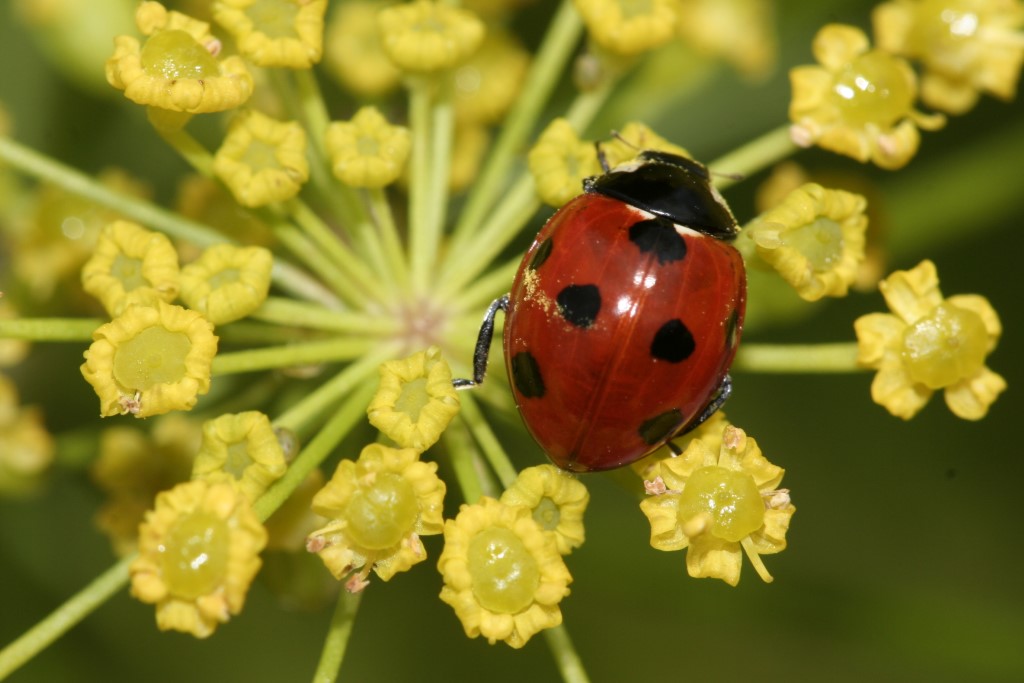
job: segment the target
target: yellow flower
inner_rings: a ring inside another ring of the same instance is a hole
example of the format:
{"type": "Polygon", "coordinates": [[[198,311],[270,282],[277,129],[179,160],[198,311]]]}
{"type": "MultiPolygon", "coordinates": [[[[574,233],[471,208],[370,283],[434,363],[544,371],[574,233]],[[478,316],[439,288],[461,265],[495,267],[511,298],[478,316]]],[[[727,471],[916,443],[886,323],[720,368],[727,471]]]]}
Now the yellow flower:
{"type": "Polygon", "coordinates": [[[161,302],[154,306],[132,306],[110,322],[99,327],[93,334],[93,342],[84,355],[86,361],[81,367],[82,374],[93,387],[100,399],[101,417],[130,413],[141,418],[181,409],[190,410],[199,396],[209,391],[212,361],[217,349],[217,338],[213,333],[212,325],[197,312],[161,302]]]}
{"type": "Polygon", "coordinates": [[[924,406],[936,390],[945,389],[945,400],[950,410],[962,419],[977,420],[985,416],[989,407],[1006,387],[1005,380],[984,365],[986,357],[995,348],[1002,330],[998,315],[985,298],[978,295],[962,295],[945,298],[941,294],[935,265],[927,259],[910,271],[897,271],[878,285],[892,313],[874,313],[860,317],[855,323],[859,352],[858,361],[862,366],[879,370],[871,385],[872,399],[898,417],[909,420],[924,406]]]}
{"type": "Polygon", "coordinates": [[[225,414],[204,423],[202,429],[202,444],[195,458],[192,473],[192,479],[211,478],[226,473],[238,482],[240,490],[253,502],[264,493],[268,487],[285,473],[287,466],[281,446],[267,416],[257,411],[249,411],[236,414],[225,414]]]}
{"type": "Polygon", "coordinates": [[[529,54],[518,40],[507,31],[495,29],[490,31],[481,49],[455,70],[453,82],[455,112],[460,128],[467,124],[493,124],[499,122],[519,94],[529,63],[529,54]]]}
{"type": "Polygon", "coordinates": [[[485,26],[473,13],[449,5],[436,3],[425,0],[418,0],[409,3],[384,8],[378,14],[378,25],[384,50],[396,66],[405,71],[415,73],[430,73],[453,68],[463,63],[481,46],[485,33],[485,26]]]}
{"type": "Polygon", "coordinates": [[[235,117],[224,140],[214,158],[213,171],[229,188],[238,202],[246,207],[257,207],[295,197],[309,177],[309,169],[306,153],[307,141],[305,131],[297,121],[280,122],[254,110],[248,110],[235,117]]]}
{"type": "Polygon", "coordinates": [[[831,190],[814,183],[807,183],[790,193],[782,203],[757,217],[743,229],[744,237],[754,242],[758,256],[776,270],[806,301],[815,301],[825,296],[845,296],[851,283],[856,279],[859,267],[864,258],[865,234],[867,228],[866,201],[862,196],[840,190],[831,190]]]}
{"type": "Polygon", "coordinates": [[[199,259],[185,266],[181,272],[181,299],[191,308],[200,312],[215,326],[243,318],[253,312],[266,300],[269,289],[273,258],[270,251],[261,247],[238,247],[228,244],[218,244],[205,249],[199,259]]]}
{"type": "Polygon", "coordinates": [[[365,106],[360,109],[349,122],[333,122],[328,126],[325,142],[331,161],[334,175],[342,182],[353,187],[380,188],[392,183],[399,177],[404,169],[411,147],[410,131],[402,126],[392,126],[375,107],[365,106]]]}
{"type": "Polygon", "coordinates": [[[377,14],[387,3],[380,0],[353,0],[336,6],[328,23],[324,65],[340,81],[342,85],[356,95],[368,98],[379,97],[398,87],[401,74],[384,51],[380,34],[377,28],[377,14]]]}
{"type": "Polygon", "coordinates": [[[242,610],[247,591],[261,564],[259,554],[266,544],[267,534],[246,498],[231,479],[226,477],[217,481],[201,480],[183,483],[157,496],[154,508],[148,512],[139,530],[139,556],[130,564],[131,594],[142,602],[156,604],[157,628],[190,633],[199,639],[212,634],[219,623],[224,623],[242,610]]]}
{"type": "Polygon", "coordinates": [[[839,24],[830,24],[820,30],[813,41],[813,53],[822,66],[798,66],[789,71],[793,93],[789,109],[794,143],[803,146],[817,145],[825,149],[849,156],[862,162],[871,161],[883,168],[893,170],[904,166],[916,152],[919,145],[918,127],[935,129],[945,124],[942,115],[927,116],[913,109],[917,93],[916,75],[906,61],[879,49],[870,50],[867,36],[857,28],[839,24]]]}
{"type": "Polygon", "coordinates": [[[921,61],[926,69],[921,81],[921,99],[929,106],[954,114],[964,113],[975,105],[981,92],[986,92],[1005,100],[1014,98],[1024,56],[1024,41],[1020,29],[1024,21],[1024,6],[1017,0],[898,0],[875,6],[872,17],[876,40],[881,49],[921,61]]]}
{"type": "Polygon", "coordinates": [[[445,582],[440,594],[441,600],[453,607],[468,637],[485,637],[492,644],[501,639],[514,648],[520,648],[538,631],[560,625],[563,617],[558,603],[569,594],[568,584],[573,580],[555,546],[525,507],[507,505],[484,496],[476,505],[462,505],[456,518],[444,523],[444,549],[438,561],[438,568],[445,582]]]}
{"type": "Polygon", "coordinates": [[[671,0],[650,0],[646,2],[636,2],[632,0],[575,0],[575,5],[582,18],[591,39],[601,47],[613,54],[625,57],[635,56],[663,45],[674,36],[679,15],[678,2],[671,0]]]}
{"type": "Polygon", "coordinates": [[[407,448],[399,449],[373,444],[364,448],[356,462],[342,459],[329,483],[314,496],[312,510],[328,520],[323,527],[311,533],[307,540],[307,549],[318,554],[334,576],[340,580],[355,570],[360,570],[346,585],[352,593],[361,590],[371,569],[384,581],[426,559],[420,536],[441,534],[443,526],[442,508],[446,486],[436,475],[437,464],[419,461],[417,451],[407,448]]]}
{"type": "Polygon", "coordinates": [[[773,71],[777,58],[777,50],[772,3],[767,0],[680,0],[678,34],[699,53],[715,57],[721,57],[730,63],[744,76],[756,79],[764,79],[773,71]]]}
{"type": "Polygon", "coordinates": [[[455,132],[450,169],[449,188],[454,192],[462,191],[471,185],[476,179],[483,159],[488,150],[491,138],[487,128],[479,125],[458,125],[455,132]]]}
{"type": "Polygon", "coordinates": [[[217,0],[213,5],[214,19],[234,36],[239,52],[257,66],[307,69],[319,61],[323,50],[324,16],[328,0],[217,0]]]}
{"type": "Polygon", "coordinates": [[[582,192],[583,179],[602,173],[593,143],[580,139],[570,123],[565,118],[556,118],[548,125],[528,154],[528,164],[541,201],[556,208],[560,207],[582,192]]]}
{"type": "Polygon", "coordinates": [[[681,456],[660,461],[658,478],[646,484],[650,496],[639,505],[651,524],[651,546],[666,551],[687,549],[686,563],[689,575],[695,578],[718,578],[733,586],[739,582],[743,550],[762,579],[770,583],[772,579],[759,556],[780,552],[786,548],[785,536],[795,509],[786,490],[777,488],[785,472],[765,459],[755,441],[738,428],[730,426],[723,431],[721,447],[717,456],[701,439],[694,439],[681,456]]]}
{"type": "Polygon", "coordinates": [[[137,549],[139,526],[157,494],[189,479],[194,458],[203,437],[198,423],[178,413],[173,413],[157,418],[150,433],[134,427],[120,426],[106,428],[100,434],[98,456],[89,469],[93,480],[107,495],[107,499],[99,509],[94,519],[96,525],[109,539],[117,556],[125,556],[137,549]]]}
{"type": "Polygon", "coordinates": [[[634,160],[641,152],[649,150],[666,152],[689,158],[693,158],[687,150],[661,137],[645,124],[641,122],[631,121],[619,130],[616,135],[608,141],[601,144],[601,151],[610,167],[614,167],[634,160]]]}
{"type": "Polygon", "coordinates": [[[99,300],[111,316],[118,316],[130,305],[153,305],[158,302],[170,302],[177,296],[179,285],[179,270],[177,254],[169,239],[163,234],[147,230],[132,222],[119,220],[107,225],[101,232],[92,256],[83,266],[81,275],[83,288],[99,300]]]}
{"type": "MultiPolygon", "coordinates": [[[[31,348],[29,342],[20,339],[0,338],[0,367],[11,367],[20,364],[28,354],[31,348]]],[[[0,296],[0,321],[16,319],[22,317],[18,309],[5,297],[0,296]]]]}
{"type": "Polygon", "coordinates": [[[672,447],[666,444],[630,466],[635,473],[645,481],[654,481],[658,475],[658,467],[661,461],[676,457],[687,449],[692,441],[699,439],[710,449],[714,452],[718,452],[721,446],[723,430],[732,424],[727,420],[724,410],[719,410],[698,427],[680,437],[671,439],[672,447]]]}
{"type": "Polygon", "coordinates": [[[27,494],[35,490],[42,481],[44,474],[52,464],[56,451],[55,442],[45,427],[42,414],[36,407],[21,407],[15,383],[0,373],[0,494],[27,494]]]}
{"type": "Polygon", "coordinates": [[[451,370],[436,346],[404,359],[386,362],[380,365],[380,387],[366,410],[370,423],[403,448],[411,448],[420,454],[435,443],[459,409],[459,398],[452,384],[451,370]]]}
{"type": "Polygon", "coordinates": [[[500,502],[506,505],[526,507],[533,518],[554,542],[560,554],[567,555],[584,542],[583,515],[589,501],[589,494],[585,486],[574,476],[552,465],[547,464],[523,469],[518,475],[515,481],[501,496],[500,502]]]}
{"type": "Polygon", "coordinates": [[[111,85],[124,91],[126,97],[136,103],[167,110],[192,114],[221,111],[239,106],[249,98],[253,89],[253,80],[240,56],[217,59],[221,43],[210,34],[208,24],[174,11],[167,11],[159,2],[142,2],[136,11],[136,25],[148,38],[143,46],[135,37],[121,35],[115,38],[115,53],[106,61],[106,78],[111,85]]]}

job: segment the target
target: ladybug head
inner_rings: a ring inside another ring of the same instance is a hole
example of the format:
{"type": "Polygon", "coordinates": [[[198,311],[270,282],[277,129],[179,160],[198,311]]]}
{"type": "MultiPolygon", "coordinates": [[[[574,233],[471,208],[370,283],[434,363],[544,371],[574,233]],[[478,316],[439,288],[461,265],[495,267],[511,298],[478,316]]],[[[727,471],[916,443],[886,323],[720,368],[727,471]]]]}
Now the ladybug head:
{"type": "Polygon", "coordinates": [[[738,233],[737,223],[726,203],[711,184],[709,172],[703,165],[689,158],[665,152],[648,150],[641,153],[635,160],[619,166],[601,175],[584,180],[584,192],[601,194],[617,199],[637,208],[667,219],[677,224],[722,240],[733,240],[738,233]]]}

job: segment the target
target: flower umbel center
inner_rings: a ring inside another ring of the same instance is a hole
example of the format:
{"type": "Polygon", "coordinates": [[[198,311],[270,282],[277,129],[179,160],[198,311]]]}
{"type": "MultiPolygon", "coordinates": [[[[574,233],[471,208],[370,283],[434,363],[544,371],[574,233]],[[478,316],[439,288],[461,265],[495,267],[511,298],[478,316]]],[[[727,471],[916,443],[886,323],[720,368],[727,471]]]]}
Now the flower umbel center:
{"type": "Polygon", "coordinates": [[[251,167],[256,171],[267,168],[275,168],[280,166],[276,154],[277,148],[273,145],[257,139],[253,139],[247,147],[241,159],[243,163],[251,167]]]}
{"type": "Polygon", "coordinates": [[[806,258],[814,270],[819,272],[829,270],[842,255],[844,246],[842,229],[839,223],[829,218],[823,217],[818,217],[814,221],[782,234],[782,243],[796,250],[806,258]]]}
{"type": "Polygon", "coordinates": [[[214,274],[209,278],[209,282],[211,289],[216,289],[222,286],[239,281],[239,270],[235,268],[228,268],[214,274]]]}
{"type": "Polygon", "coordinates": [[[479,532],[470,540],[467,553],[468,567],[472,580],[472,590],[480,605],[491,612],[509,614],[515,614],[527,608],[533,601],[536,590],[540,582],[540,571],[537,562],[520,537],[512,530],[501,527],[490,527],[479,532]]]}
{"type": "Polygon", "coordinates": [[[192,600],[214,592],[222,582],[227,570],[230,532],[227,522],[219,517],[205,512],[194,512],[178,520],[167,533],[164,542],[159,548],[162,573],[172,595],[183,600],[192,600]]]}
{"type": "Polygon", "coordinates": [[[386,472],[377,474],[371,486],[359,489],[352,496],[346,508],[345,516],[349,523],[348,534],[355,543],[369,550],[381,550],[393,547],[412,532],[419,513],[419,509],[415,491],[409,481],[398,474],[386,472]]]}
{"type": "Polygon", "coordinates": [[[839,108],[844,119],[851,124],[860,125],[871,123],[888,128],[910,112],[913,96],[895,58],[875,49],[851,61],[836,77],[832,91],[834,102],[839,108]]]}
{"type": "Polygon", "coordinates": [[[220,75],[217,60],[187,32],[182,30],[159,31],[148,39],[142,48],[140,56],[142,68],[151,76],[165,78],[169,80],[210,78],[220,75]]]}
{"type": "Polygon", "coordinates": [[[245,10],[255,28],[270,38],[295,37],[295,20],[299,10],[298,4],[291,0],[257,0],[245,10]]]}
{"type": "Polygon", "coordinates": [[[121,280],[125,292],[130,292],[139,287],[145,286],[148,284],[143,276],[143,265],[141,259],[131,258],[122,254],[118,254],[115,259],[110,272],[118,279],[121,280]]]}
{"type": "Polygon", "coordinates": [[[557,529],[560,519],[560,512],[558,506],[551,498],[544,496],[533,509],[533,519],[546,531],[552,531],[557,529]]]}
{"type": "Polygon", "coordinates": [[[248,451],[248,440],[244,439],[228,445],[226,458],[223,469],[237,479],[241,479],[247,467],[253,463],[248,451]]]}
{"type": "Polygon", "coordinates": [[[426,378],[419,377],[411,381],[403,383],[400,395],[395,403],[395,410],[404,413],[409,416],[410,420],[414,423],[418,421],[421,410],[429,403],[430,397],[426,390],[426,378]]]}
{"type": "Polygon", "coordinates": [[[185,360],[191,348],[191,342],[185,333],[171,331],[159,326],[153,326],[143,330],[116,349],[113,361],[113,372],[115,380],[123,387],[133,390],[144,390],[156,384],[178,382],[186,375],[185,360]]]}
{"type": "Polygon", "coordinates": [[[930,314],[911,325],[904,331],[901,355],[905,366],[912,379],[932,389],[948,386],[977,373],[983,365],[987,349],[987,334],[982,318],[973,312],[943,302],[930,314]]]}
{"type": "Polygon", "coordinates": [[[754,479],[748,474],[717,466],[709,466],[695,470],[686,481],[679,503],[678,518],[685,528],[689,521],[697,517],[703,517],[708,523],[704,530],[725,541],[738,542],[761,527],[764,521],[764,504],[754,479]]]}

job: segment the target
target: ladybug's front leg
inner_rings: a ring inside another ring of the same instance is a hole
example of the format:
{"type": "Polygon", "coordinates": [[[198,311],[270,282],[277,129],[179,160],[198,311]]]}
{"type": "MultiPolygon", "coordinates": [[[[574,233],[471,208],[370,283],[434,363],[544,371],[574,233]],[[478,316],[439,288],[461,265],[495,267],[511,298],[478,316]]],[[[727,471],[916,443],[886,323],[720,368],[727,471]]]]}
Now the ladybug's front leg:
{"type": "Polygon", "coordinates": [[[507,313],[509,304],[509,296],[505,295],[493,301],[485,315],[478,336],[474,351],[473,364],[473,379],[453,379],[452,384],[457,389],[472,387],[482,383],[486,372],[487,363],[494,330],[496,312],[500,310],[507,313]]]}

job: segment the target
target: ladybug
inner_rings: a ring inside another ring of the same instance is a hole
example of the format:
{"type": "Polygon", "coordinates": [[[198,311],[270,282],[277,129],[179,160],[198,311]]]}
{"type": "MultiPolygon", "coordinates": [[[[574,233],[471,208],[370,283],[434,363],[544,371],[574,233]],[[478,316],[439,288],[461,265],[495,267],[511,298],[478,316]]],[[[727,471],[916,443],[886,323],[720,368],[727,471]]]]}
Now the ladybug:
{"type": "Polygon", "coordinates": [[[644,151],[632,162],[608,170],[583,182],[584,192],[557,211],[543,227],[522,259],[510,293],[490,304],[476,344],[473,378],[453,382],[460,388],[482,383],[497,310],[505,311],[504,354],[515,401],[527,429],[557,466],[576,472],[606,470],[630,464],[702,423],[725,402],[732,390],[728,370],[737,349],[745,312],[746,280],[742,257],[729,243],[739,234],[736,219],[711,182],[707,168],[694,160],[666,152],[644,151]]]}

